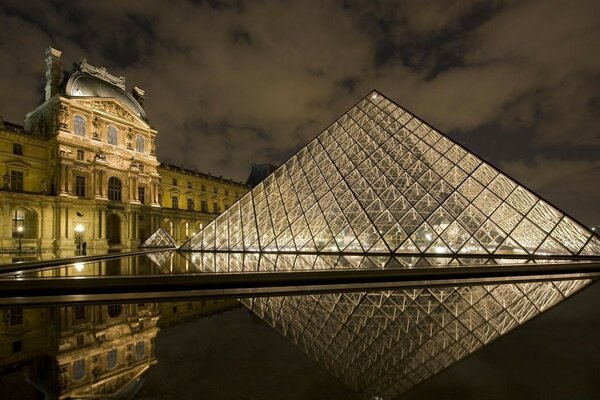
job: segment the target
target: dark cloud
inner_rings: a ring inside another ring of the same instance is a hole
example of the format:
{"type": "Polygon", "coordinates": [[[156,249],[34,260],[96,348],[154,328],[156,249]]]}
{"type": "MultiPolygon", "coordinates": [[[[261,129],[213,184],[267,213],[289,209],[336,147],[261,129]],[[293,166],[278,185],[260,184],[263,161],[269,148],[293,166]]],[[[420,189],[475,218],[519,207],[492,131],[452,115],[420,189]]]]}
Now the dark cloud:
{"type": "MultiPolygon", "coordinates": [[[[4,2],[0,7],[0,49],[4,59],[0,66],[0,84],[5,95],[0,98],[0,116],[18,123],[36,104],[44,78],[43,53],[48,44],[61,49],[66,67],[83,55],[93,65],[104,65],[114,74],[127,76],[128,86],[139,85],[147,91],[146,107],[152,124],[159,130],[157,149],[160,159],[244,181],[252,163],[280,163],[370,90],[377,89],[437,127],[494,162],[506,166],[524,179],[543,173],[544,160],[552,160],[560,175],[579,162],[595,163],[600,150],[599,91],[600,52],[598,48],[600,3],[593,1],[473,1],[334,2],[284,1],[280,2],[206,1],[184,2],[112,2],[4,2]]],[[[557,179],[549,199],[571,191],[570,183],[557,179]]],[[[600,210],[585,211],[584,224],[600,224],[600,210]]],[[[600,191],[595,185],[585,194],[598,203],[600,191]]],[[[590,179],[600,178],[591,166],[590,179]]]]}

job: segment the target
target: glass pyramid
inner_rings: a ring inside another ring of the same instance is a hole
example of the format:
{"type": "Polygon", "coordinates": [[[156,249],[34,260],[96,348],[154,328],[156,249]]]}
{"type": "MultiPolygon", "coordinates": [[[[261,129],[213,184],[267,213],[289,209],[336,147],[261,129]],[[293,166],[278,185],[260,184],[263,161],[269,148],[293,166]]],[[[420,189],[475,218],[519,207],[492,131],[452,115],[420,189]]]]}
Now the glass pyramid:
{"type": "Polygon", "coordinates": [[[575,256],[600,254],[600,240],[593,233],[553,206],[379,93],[375,91],[364,98],[225,212],[184,244],[181,250],[339,253],[545,255],[575,256]]]}
{"type": "Polygon", "coordinates": [[[142,243],[138,248],[165,248],[176,249],[177,246],[174,240],[163,228],[159,228],[142,243]]]}

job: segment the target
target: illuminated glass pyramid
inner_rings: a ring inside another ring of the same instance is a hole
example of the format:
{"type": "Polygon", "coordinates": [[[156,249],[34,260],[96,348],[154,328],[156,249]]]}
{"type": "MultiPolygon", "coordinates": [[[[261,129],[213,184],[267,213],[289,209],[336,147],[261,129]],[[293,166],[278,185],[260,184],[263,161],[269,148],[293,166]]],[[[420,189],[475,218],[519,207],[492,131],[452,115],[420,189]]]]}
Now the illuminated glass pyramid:
{"type": "Polygon", "coordinates": [[[183,245],[181,250],[288,252],[451,254],[585,255],[600,254],[600,240],[590,231],[513,180],[377,92],[372,92],[309,143],[260,184],[183,245]]]}
{"type": "MultiPolygon", "coordinates": [[[[199,271],[219,272],[313,270],[351,268],[426,268],[440,266],[494,265],[524,263],[551,263],[557,258],[586,262],[582,256],[600,256],[600,239],[590,231],[519,184],[377,92],[372,92],[246,195],[181,247],[199,271]]],[[[241,299],[244,304],[346,384],[369,399],[392,399],[570,296],[591,282],[582,280],[344,293],[241,299]]]]}
{"type": "Polygon", "coordinates": [[[142,248],[157,248],[174,249],[177,247],[174,240],[163,228],[159,228],[142,243],[139,247],[142,248]]]}

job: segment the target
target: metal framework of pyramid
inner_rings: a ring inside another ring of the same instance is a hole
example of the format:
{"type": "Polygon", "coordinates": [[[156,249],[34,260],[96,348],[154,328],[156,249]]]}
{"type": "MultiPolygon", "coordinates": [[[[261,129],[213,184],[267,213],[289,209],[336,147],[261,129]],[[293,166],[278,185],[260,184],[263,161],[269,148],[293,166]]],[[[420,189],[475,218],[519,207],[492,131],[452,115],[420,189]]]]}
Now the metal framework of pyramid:
{"type": "MultiPolygon", "coordinates": [[[[399,268],[432,267],[443,264],[459,268],[470,264],[551,262],[553,257],[579,262],[600,255],[600,240],[595,234],[506,175],[377,92],[370,93],[269,176],[179,249],[190,251],[188,256],[200,270],[228,271],[357,268],[399,268]]],[[[243,303],[351,387],[368,397],[392,398],[428,378],[586,286],[590,280],[578,280],[427,289],[242,299],[243,303]]]]}
{"type": "Polygon", "coordinates": [[[155,248],[176,249],[177,247],[175,240],[162,228],[158,228],[155,232],[148,237],[138,248],[155,248]]]}

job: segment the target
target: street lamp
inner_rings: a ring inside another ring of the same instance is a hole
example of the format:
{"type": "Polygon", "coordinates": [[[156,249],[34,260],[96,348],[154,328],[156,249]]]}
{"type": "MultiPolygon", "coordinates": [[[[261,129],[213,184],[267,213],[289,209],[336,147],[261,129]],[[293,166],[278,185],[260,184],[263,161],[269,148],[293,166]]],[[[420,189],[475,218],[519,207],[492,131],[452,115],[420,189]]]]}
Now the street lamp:
{"type": "Polygon", "coordinates": [[[19,255],[21,254],[22,250],[22,244],[23,230],[24,230],[23,226],[18,226],[17,229],[19,240],[19,244],[18,249],[19,255]]]}
{"type": "Polygon", "coordinates": [[[81,239],[81,234],[82,234],[84,230],[84,226],[81,224],[77,224],[74,229],[75,229],[76,235],[76,243],[77,253],[78,255],[81,254],[81,244],[82,246],[81,239]]]}

